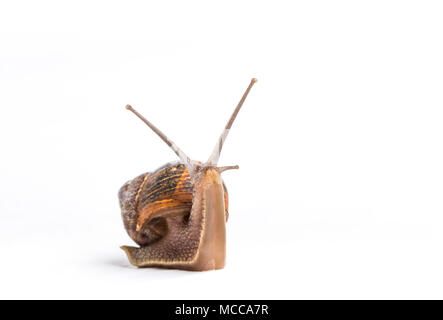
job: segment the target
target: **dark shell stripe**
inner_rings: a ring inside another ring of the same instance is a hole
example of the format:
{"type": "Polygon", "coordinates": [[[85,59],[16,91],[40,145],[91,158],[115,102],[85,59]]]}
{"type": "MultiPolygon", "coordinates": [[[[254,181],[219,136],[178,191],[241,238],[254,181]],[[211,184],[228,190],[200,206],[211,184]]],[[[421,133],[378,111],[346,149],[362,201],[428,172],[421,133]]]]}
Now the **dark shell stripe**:
{"type": "Polygon", "coordinates": [[[161,167],[150,175],[149,180],[140,192],[139,202],[137,206],[139,208],[143,208],[152,202],[170,198],[172,195],[177,196],[182,196],[184,200],[188,199],[192,202],[192,193],[193,189],[191,180],[184,164],[178,163],[161,167]]]}
{"type": "MultiPolygon", "coordinates": [[[[183,208],[192,207],[193,188],[190,176],[185,165],[178,162],[171,162],[159,168],[150,174],[148,178],[140,187],[138,194],[137,203],[135,203],[135,210],[140,223],[149,222],[152,213],[159,209],[168,207],[183,208]],[[165,201],[169,201],[174,198],[174,203],[166,204],[165,201]]],[[[225,200],[226,222],[228,218],[228,194],[225,183],[223,184],[225,200]]]]}
{"type": "Polygon", "coordinates": [[[136,227],[138,214],[136,208],[136,198],[139,190],[141,186],[145,180],[149,180],[149,173],[145,173],[124,184],[119,191],[118,195],[120,203],[121,209],[121,213],[123,220],[125,228],[128,234],[137,244],[142,245],[147,245],[158,240],[158,236],[152,233],[143,231],[141,232],[136,232],[136,227]]]}

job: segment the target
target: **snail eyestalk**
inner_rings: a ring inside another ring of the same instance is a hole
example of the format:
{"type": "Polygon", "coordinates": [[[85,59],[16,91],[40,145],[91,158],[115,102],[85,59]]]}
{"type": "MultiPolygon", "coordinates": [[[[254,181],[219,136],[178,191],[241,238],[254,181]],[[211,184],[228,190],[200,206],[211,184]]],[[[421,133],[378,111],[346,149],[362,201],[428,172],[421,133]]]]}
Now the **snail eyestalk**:
{"type": "Polygon", "coordinates": [[[225,171],[235,169],[239,169],[239,166],[237,165],[233,165],[235,166],[229,166],[217,167],[217,168],[220,174],[221,173],[225,171]]]}
{"type": "Polygon", "coordinates": [[[193,170],[194,166],[192,160],[173,142],[164,134],[156,127],[139,113],[130,105],[128,104],[125,108],[133,113],[140,119],[158,135],[176,154],[180,159],[186,166],[190,174],[195,170],[193,170]]]}
{"type": "Polygon", "coordinates": [[[216,166],[218,162],[223,145],[226,138],[230,130],[235,119],[251,89],[257,80],[256,78],[253,78],[238,104],[225,127],[214,148],[212,153],[207,162],[208,165],[216,166]]]}

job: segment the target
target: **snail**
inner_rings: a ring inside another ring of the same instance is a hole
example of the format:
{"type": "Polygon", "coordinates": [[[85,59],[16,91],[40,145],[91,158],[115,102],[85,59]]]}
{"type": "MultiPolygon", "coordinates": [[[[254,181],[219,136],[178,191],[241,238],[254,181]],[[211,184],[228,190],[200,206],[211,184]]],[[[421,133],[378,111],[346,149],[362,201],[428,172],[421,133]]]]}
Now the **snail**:
{"type": "Polygon", "coordinates": [[[152,172],[145,173],[125,183],[120,189],[118,194],[124,226],[129,236],[139,247],[125,246],[121,247],[126,253],[131,264],[138,267],[151,267],[170,268],[194,271],[200,271],[221,269],[225,266],[226,246],[226,230],[225,225],[228,218],[228,194],[227,189],[221,177],[221,173],[227,170],[240,168],[236,166],[217,166],[221,151],[226,138],[236,117],[252,87],[257,80],[253,78],[230,118],[216,144],[211,155],[206,162],[192,160],[176,145],[151,123],[129,105],[125,107],[148,125],[176,154],[181,161],[169,163],[152,172]]]}

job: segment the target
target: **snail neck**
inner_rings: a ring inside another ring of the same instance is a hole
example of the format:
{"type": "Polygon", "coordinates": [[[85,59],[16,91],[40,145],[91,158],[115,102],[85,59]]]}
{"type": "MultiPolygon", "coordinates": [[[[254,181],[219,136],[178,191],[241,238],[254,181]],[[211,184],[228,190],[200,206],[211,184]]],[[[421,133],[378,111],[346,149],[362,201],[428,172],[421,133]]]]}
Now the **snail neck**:
{"type": "Polygon", "coordinates": [[[201,214],[202,227],[201,236],[199,247],[194,265],[195,270],[206,270],[219,269],[223,268],[225,264],[226,246],[225,211],[224,191],[220,174],[216,169],[208,169],[201,173],[200,179],[195,182],[194,189],[195,201],[191,215],[198,212],[201,214]],[[193,209],[201,209],[196,211],[193,209]]]}

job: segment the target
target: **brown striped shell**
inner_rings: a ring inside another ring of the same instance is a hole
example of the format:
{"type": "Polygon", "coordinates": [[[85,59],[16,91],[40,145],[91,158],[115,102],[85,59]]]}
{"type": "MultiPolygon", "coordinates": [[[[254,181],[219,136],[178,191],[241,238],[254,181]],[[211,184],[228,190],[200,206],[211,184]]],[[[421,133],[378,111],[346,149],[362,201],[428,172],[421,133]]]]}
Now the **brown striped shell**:
{"type": "MultiPolygon", "coordinates": [[[[167,163],[152,173],[145,173],[126,183],[122,186],[119,192],[119,198],[122,211],[122,216],[125,228],[129,235],[135,242],[141,246],[150,244],[162,238],[168,232],[168,224],[167,217],[181,215],[187,220],[192,208],[193,186],[188,171],[183,163],[167,163]]],[[[225,185],[223,182],[226,222],[228,218],[228,193],[225,185]]]]}

